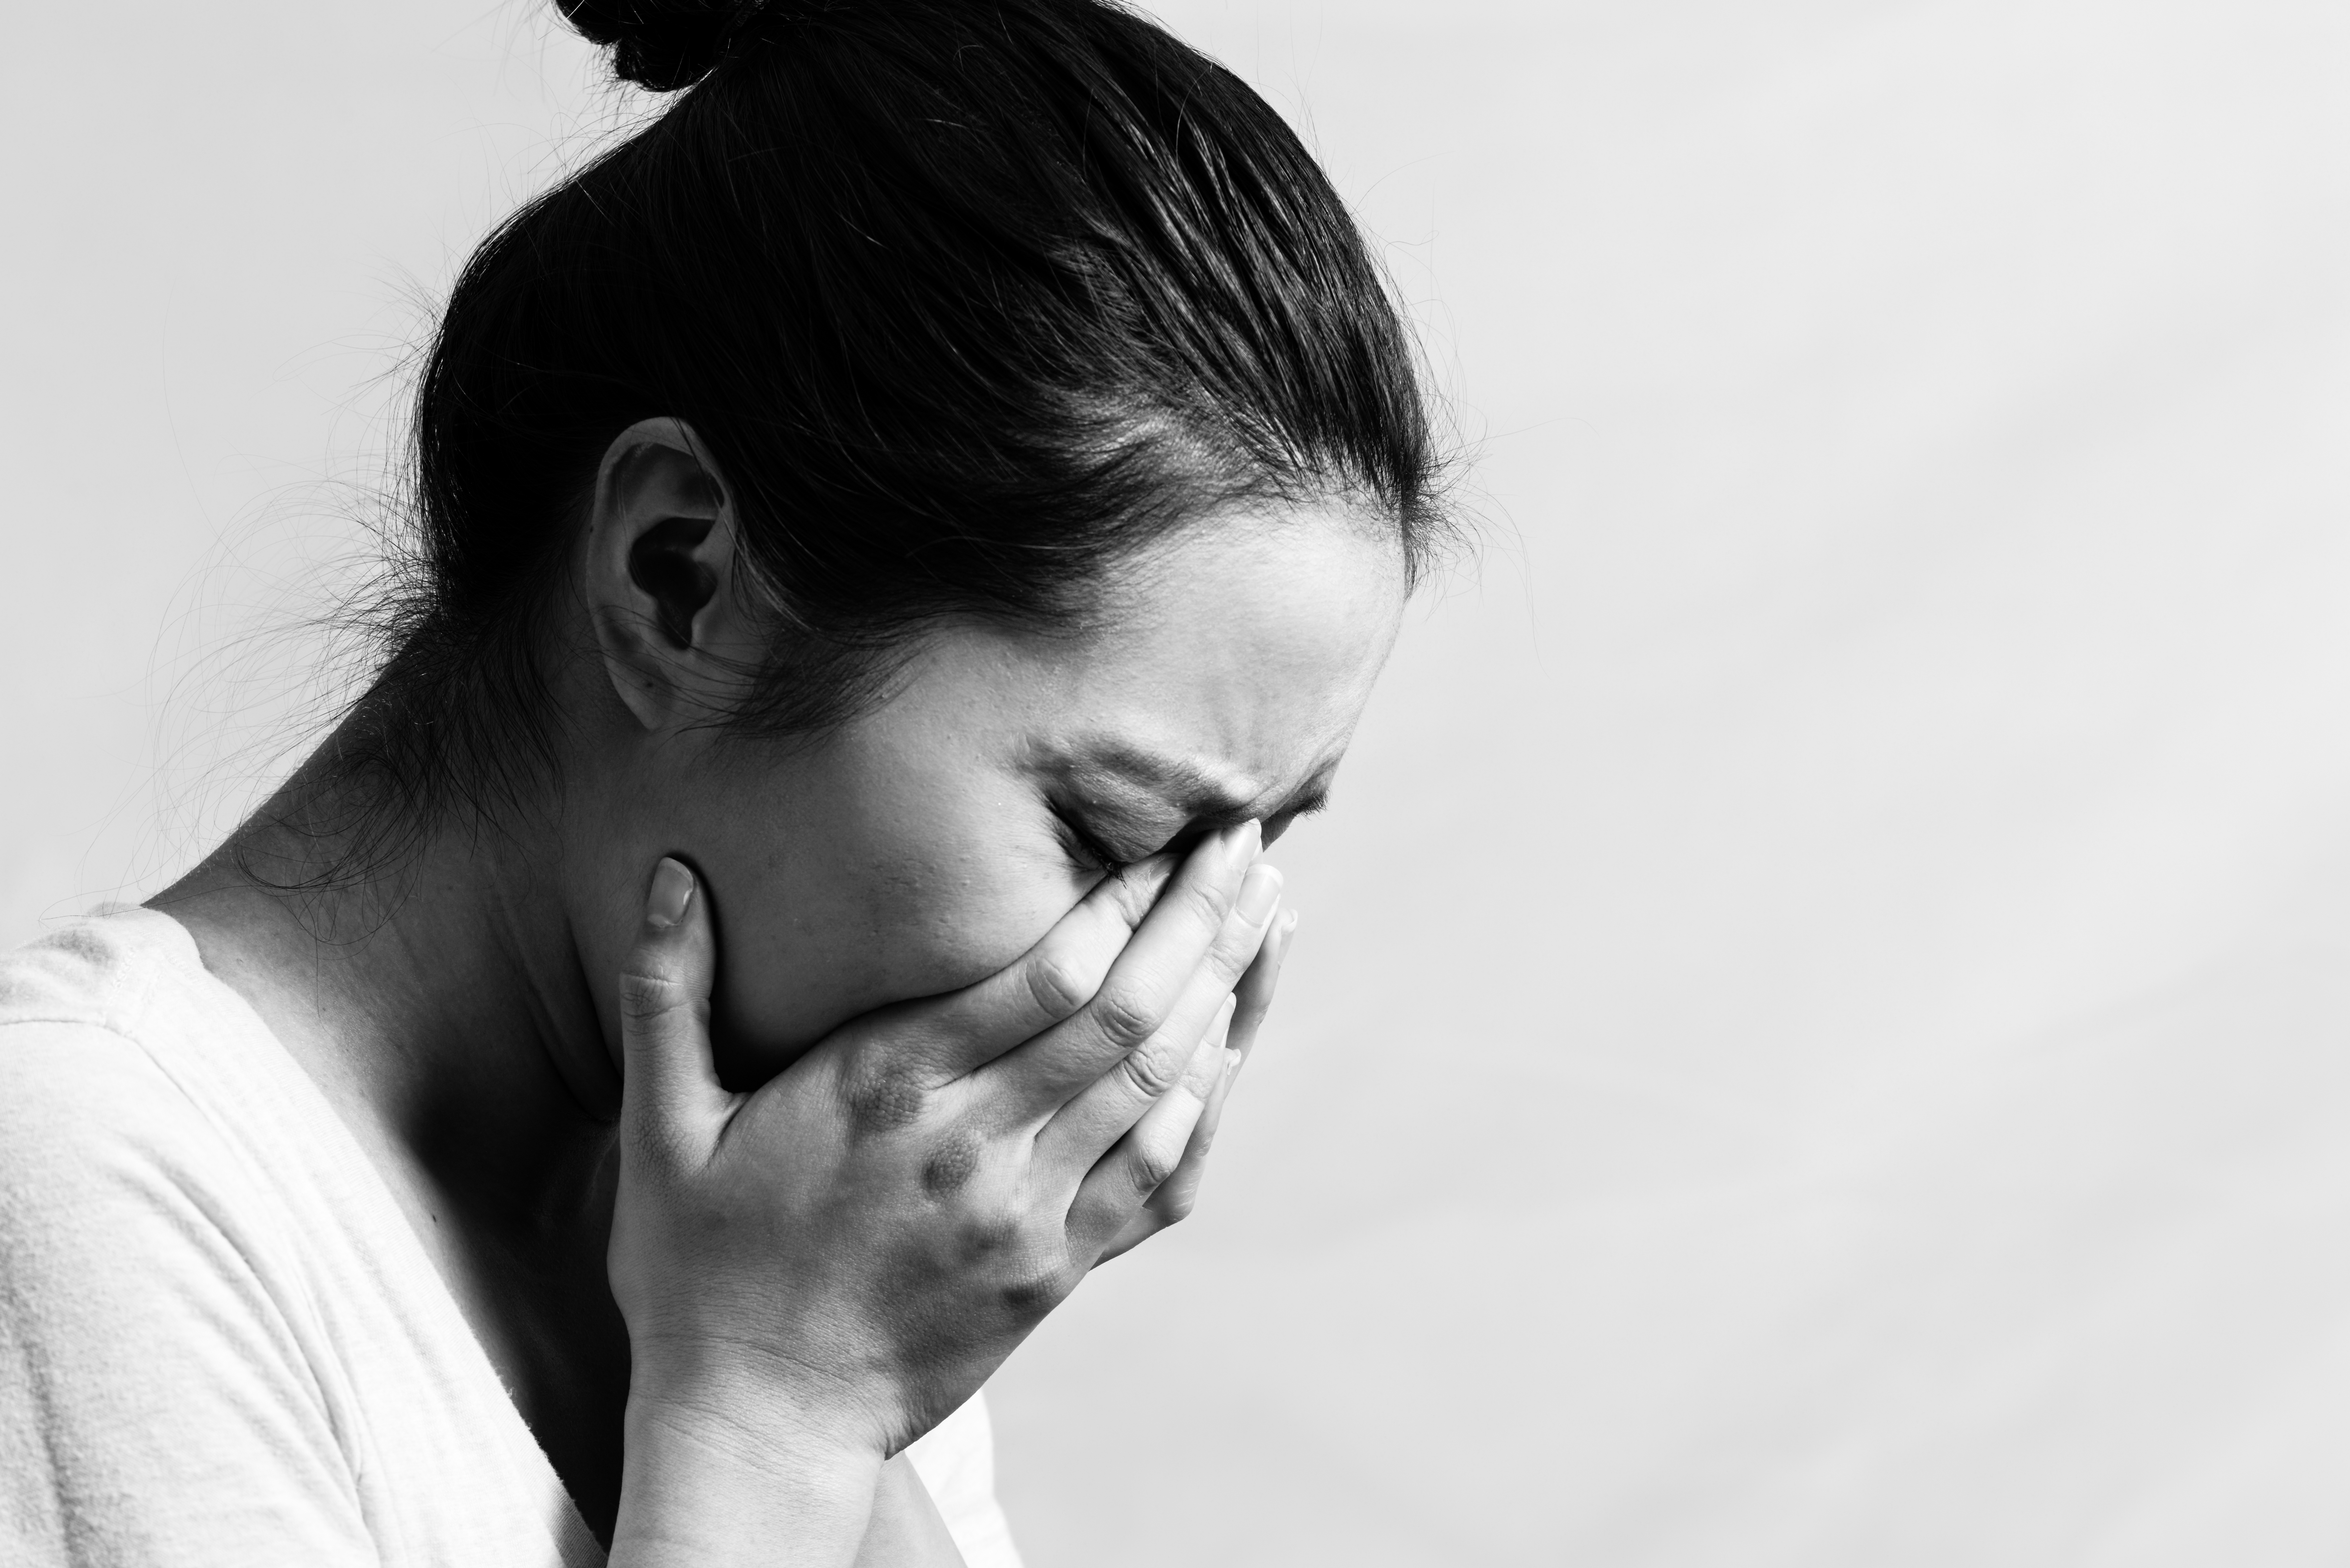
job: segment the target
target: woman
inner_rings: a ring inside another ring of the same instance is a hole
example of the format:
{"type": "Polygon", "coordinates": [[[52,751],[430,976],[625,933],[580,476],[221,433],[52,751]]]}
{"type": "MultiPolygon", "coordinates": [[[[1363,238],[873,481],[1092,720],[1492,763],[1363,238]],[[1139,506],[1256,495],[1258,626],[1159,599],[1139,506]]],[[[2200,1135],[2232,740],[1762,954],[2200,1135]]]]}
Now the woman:
{"type": "Polygon", "coordinates": [[[1014,1563],[991,1496],[981,1383],[1087,1270],[1182,1216],[1294,929],[1261,847],[1322,799],[1438,531],[1429,429],[1404,335],[1345,210],[1290,131],[1240,83],[1138,17],[1090,0],[812,0],[801,5],[567,5],[629,79],[681,96],[650,129],[509,220],[473,257],[454,289],[419,389],[411,580],[383,610],[388,658],[369,691],[283,792],[149,907],[74,924],[0,965],[0,1505],[18,1561],[141,1563],[1014,1563]]]}

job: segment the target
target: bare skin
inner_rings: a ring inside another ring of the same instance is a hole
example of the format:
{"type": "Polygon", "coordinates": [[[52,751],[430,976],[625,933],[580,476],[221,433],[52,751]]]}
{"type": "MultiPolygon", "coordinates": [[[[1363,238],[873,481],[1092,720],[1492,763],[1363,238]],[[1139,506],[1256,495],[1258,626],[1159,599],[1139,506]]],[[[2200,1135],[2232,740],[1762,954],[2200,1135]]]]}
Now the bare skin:
{"type": "Polygon", "coordinates": [[[1137,566],[1107,630],[1064,641],[949,626],[927,639],[884,703],[814,746],[729,737],[707,719],[735,697],[757,633],[739,587],[726,493],[674,421],[647,421],[616,441],[601,469],[549,649],[560,779],[497,820],[430,837],[398,882],[291,896],[270,888],[342,847],[334,836],[264,814],[155,904],[189,926],[209,968],[244,995],[327,1092],[389,1182],[584,1513],[623,1564],[771,1560],[918,1563],[956,1561],[919,1483],[892,1455],[964,1397],[1092,1264],[1187,1211],[1238,1048],[1267,1006],[1289,927],[1258,850],[1326,787],[1394,636],[1405,591],[1392,538],[1334,506],[1205,521],[1137,566]],[[676,536],[691,572],[646,572],[648,544],[676,536]],[[879,1083],[897,1119],[869,1114],[879,1083]]]}

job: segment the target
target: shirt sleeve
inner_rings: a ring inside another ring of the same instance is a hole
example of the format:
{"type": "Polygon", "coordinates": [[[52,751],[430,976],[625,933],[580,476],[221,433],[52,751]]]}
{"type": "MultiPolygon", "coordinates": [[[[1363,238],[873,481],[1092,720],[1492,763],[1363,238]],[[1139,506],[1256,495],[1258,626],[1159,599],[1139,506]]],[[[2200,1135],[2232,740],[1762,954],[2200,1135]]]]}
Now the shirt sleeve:
{"type": "Polygon", "coordinates": [[[303,1309],[273,1266],[269,1201],[215,1131],[138,1044],[93,1023],[0,1023],[0,1559],[29,1568],[354,1568],[379,1561],[359,1502],[357,1479],[296,1325],[303,1309]]]}
{"type": "Polygon", "coordinates": [[[993,1427],[983,1392],[976,1395],[907,1449],[908,1456],[930,1493],[965,1561],[967,1568],[1023,1568],[1007,1521],[994,1493],[993,1427]]]}

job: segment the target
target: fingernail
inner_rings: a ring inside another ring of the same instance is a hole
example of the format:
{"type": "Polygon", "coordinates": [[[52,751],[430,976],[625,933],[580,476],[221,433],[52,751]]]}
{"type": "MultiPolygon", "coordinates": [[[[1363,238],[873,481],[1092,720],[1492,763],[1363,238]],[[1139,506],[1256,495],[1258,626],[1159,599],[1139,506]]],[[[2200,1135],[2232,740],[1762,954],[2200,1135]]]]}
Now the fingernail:
{"type": "Polygon", "coordinates": [[[1301,919],[1300,912],[1293,909],[1286,915],[1282,928],[1280,957],[1285,960],[1301,919]]]}
{"type": "Polygon", "coordinates": [[[658,865],[652,877],[646,909],[647,922],[657,928],[665,929],[674,926],[683,918],[695,888],[695,880],[691,872],[676,859],[664,857],[658,865]]]}
{"type": "Polygon", "coordinates": [[[1235,862],[1243,864],[1254,858],[1263,847],[1262,825],[1254,820],[1250,820],[1231,830],[1232,837],[1227,851],[1235,862]]]}
{"type": "Polygon", "coordinates": [[[1282,884],[1282,875],[1272,866],[1260,864],[1252,867],[1244,877],[1236,899],[1235,909],[1241,919],[1252,925],[1260,924],[1269,917],[1277,902],[1282,884]]]}

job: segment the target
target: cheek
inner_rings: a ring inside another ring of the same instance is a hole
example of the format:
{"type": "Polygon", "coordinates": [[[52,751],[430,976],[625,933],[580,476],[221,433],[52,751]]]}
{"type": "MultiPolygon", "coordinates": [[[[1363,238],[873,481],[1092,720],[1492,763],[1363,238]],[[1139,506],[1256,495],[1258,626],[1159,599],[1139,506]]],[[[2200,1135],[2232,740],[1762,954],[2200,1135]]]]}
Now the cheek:
{"type": "Polygon", "coordinates": [[[885,1004],[958,989],[999,971],[1035,943],[1083,894],[1087,885],[1025,816],[1008,815],[1000,802],[929,799],[919,806],[876,791],[798,824],[761,846],[737,846],[738,853],[708,867],[723,949],[717,1024],[733,1044],[779,1066],[847,1019],[885,1004]]]}

